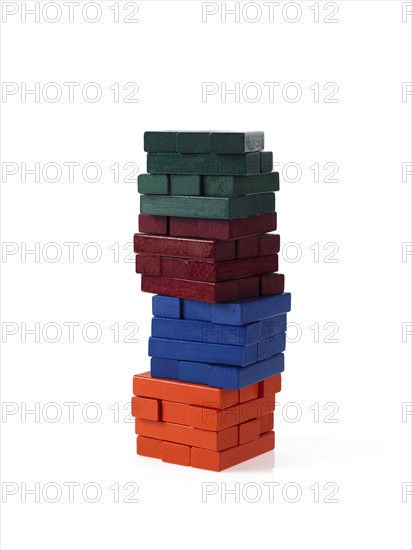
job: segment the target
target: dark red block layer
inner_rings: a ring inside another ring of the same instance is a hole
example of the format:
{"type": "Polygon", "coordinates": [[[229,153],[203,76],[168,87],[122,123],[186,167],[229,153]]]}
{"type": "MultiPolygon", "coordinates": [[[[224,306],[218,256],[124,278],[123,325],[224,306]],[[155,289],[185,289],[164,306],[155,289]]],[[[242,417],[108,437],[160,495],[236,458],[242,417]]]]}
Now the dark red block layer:
{"type": "Polygon", "coordinates": [[[261,296],[280,294],[284,292],[285,279],[283,274],[272,273],[274,274],[261,275],[261,285],[260,292],[261,296]]]}
{"type": "Polygon", "coordinates": [[[270,232],[276,230],[276,212],[266,214],[231,220],[222,220],[195,218],[169,217],[169,234],[172,236],[189,237],[194,237],[206,239],[228,240],[253,235],[270,232]]]}
{"type": "Polygon", "coordinates": [[[233,259],[236,257],[236,241],[222,241],[171,237],[140,234],[134,234],[134,252],[140,254],[150,254],[154,255],[213,260],[219,261],[233,259]]]}
{"type": "Polygon", "coordinates": [[[139,214],[139,231],[143,233],[156,234],[163,235],[167,235],[169,231],[168,228],[168,217],[164,216],[156,216],[144,214],[139,214]]]}

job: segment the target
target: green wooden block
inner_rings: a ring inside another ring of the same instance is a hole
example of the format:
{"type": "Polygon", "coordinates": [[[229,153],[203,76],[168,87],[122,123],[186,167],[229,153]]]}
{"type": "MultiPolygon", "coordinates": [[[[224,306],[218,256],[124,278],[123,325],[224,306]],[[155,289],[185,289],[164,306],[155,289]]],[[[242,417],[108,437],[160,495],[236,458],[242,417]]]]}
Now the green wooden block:
{"type": "Polygon", "coordinates": [[[264,193],[237,197],[198,197],[141,195],[140,200],[140,209],[142,214],[184,217],[220,219],[236,219],[271,212],[275,210],[275,193],[264,193]]]}
{"type": "Polygon", "coordinates": [[[142,194],[169,194],[169,178],[167,175],[149,174],[140,174],[138,177],[138,192],[142,194]]]}
{"type": "Polygon", "coordinates": [[[261,174],[250,176],[204,176],[203,191],[203,195],[207,196],[224,197],[238,196],[259,193],[279,191],[279,172],[271,172],[269,173],[261,174]]]}
{"type": "Polygon", "coordinates": [[[210,152],[217,154],[239,154],[263,150],[264,146],[264,132],[210,132],[210,152]]]}
{"type": "Polygon", "coordinates": [[[252,175],[260,173],[260,152],[245,153],[247,154],[231,155],[199,154],[159,153],[148,153],[147,158],[147,171],[150,173],[165,174],[203,174],[226,175],[252,175]]]}
{"type": "Polygon", "coordinates": [[[149,152],[162,152],[166,153],[169,152],[171,153],[176,152],[176,141],[177,131],[169,131],[165,132],[157,131],[148,131],[144,133],[144,151],[149,152]]]}
{"type": "Polygon", "coordinates": [[[210,131],[205,132],[178,132],[176,140],[176,149],[178,153],[187,153],[191,154],[200,153],[210,153],[210,131]]]}
{"type": "Polygon", "coordinates": [[[191,196],[197,196],[202,195],[202,179],[200,175],[170,175],[170,195],[191,196]]]}
{"type": "Polygon", "coordinates": [[[260,154],[260,172],[264,173],[271,172],[273,168],[273,153],[269,151],[261,151],[260,154]]]}

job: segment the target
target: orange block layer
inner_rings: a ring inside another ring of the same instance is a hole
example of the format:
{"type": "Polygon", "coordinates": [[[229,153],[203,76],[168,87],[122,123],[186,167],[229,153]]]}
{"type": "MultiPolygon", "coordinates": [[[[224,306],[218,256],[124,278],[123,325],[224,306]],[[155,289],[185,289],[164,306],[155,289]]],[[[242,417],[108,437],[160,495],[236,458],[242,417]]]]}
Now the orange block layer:
{"type": "Polygon", "coordinates": [[[239,445],[258,439],[260,435],[260,419],[256,419],[239,425],[239,445]]]}
{"type": "Polygon", "coordinates": [[[239,390],[239,403],[241,403],[249,400],[254,399],[259,397],[259,383],[257,383],[246,387],[239,390]]]}
{"type": "Polygon", "coordinates": [[[220,471],[238,464],[274,449],[274,432],[268,432],[256,440],[219,452],[197,448],[192,448],[191,453],[191,466],[198,468],[215,471],[220,471]]]}
{"type": "Polygon", "coordinates": [[[162,441],[154,439],[151,439],[143,437],[137,437],[137,454],[142,456],[146,456],[156,458],[161,458],[162,454],[161,450],[162,446],[162,441]]]}
{"type": "Polygon", "coordinates": [[[259,419],[260,421],[260,433],[262,434],[269,431],[272,431],[274,427],[274,416],[273,412],[263,416],[259,419]]]}
{"type": "Polygon", "coordinates": [[[239,391],[209,387],[205,385],[194,384],[172,380],[152,378],[149,371],[142,374],[134,375],[133,380],[133,391],[134,395],[138,396],[203,406],[219,409],[223,409],[238,403],[239,399],[239,391]]]}
{"type": "Polygon", "coordinates": [[[238,444],[238,427],[234,426],[218,432],[203,430],[189,426],[160,421],[161,422],[141,419],[136,419],[136,434],[145,436],[151,438],[163,440],[217,451],[232,447],[238,444]]]}

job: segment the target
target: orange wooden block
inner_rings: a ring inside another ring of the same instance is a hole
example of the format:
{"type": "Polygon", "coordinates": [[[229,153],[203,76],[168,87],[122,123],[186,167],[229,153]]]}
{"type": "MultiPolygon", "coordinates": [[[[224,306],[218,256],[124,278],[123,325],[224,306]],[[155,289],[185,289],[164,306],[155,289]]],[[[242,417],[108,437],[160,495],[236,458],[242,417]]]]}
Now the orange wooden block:
{"type": "Polygon", "coordinates": [[[134,396],[132,399],[132,416],[145,419],[152,420],[161,420],[161,414],[160,401],[156,399],[147,398],[134,396]]]}
{"type": "Polygon", "coordinates": [[[259,396],[261,397],[269,395],[272,395],[281,391],[281,373],[276,375],[259,382],[259,396]]]}
{"type": "Polygon", "coordinates": [[[259,396],[259,383],[256,383],[246,387],[239,390],[239,403],[253,399],[258,398],[259,396]]]}
{"type": "Polygon", "coordinates": [[[260,419],[256,419],[249,421],[239,425],[239,445],[258,439],[260,435],[260,419]]]}
{"type": "Polygon", "coordinates": [[[191,426],[205,430],[211,430],[218,431],[262,416],[274,411],[275,405],[274,395],[270,395],[264,397],[248,401],[220,411],[203,407],[190,406],[189,417],[189,423],[191,426]]]}
{"type": "Polygon", "coordinates": [[[161,457],[163,462],[166,462],[186,466],[190,466],[191,460],[191,448],[188,446],[175,443],[167,442],[163,441],[161,445],[161,457]]]}
{"type": "Polygon", "coordinates": [[[275,445],[274,436],[274,431],[262,435],[259,439],[219,452],[197,448],[192,448],[191,455],[191,464],[193,467],[215,471],[220,471],[255,457],[269,451],[273,450],[275,445]]]}
{"type": "Polygon", "coordinates": [[[183,425],[160,421],[155,421],[140,419],[136,419],[136,434],[151,438],[163,440],[176,443],[218,451],[238,445],[238,427],[234,426],[217,432],[204,430],[183,425]]]}
{"type": "Polygon", "coordinates": [[[259,418],[260,426],[260,434],[266,433],[267,432],[273,430],[274,426],[274,416],[273,412],[263,416],[259,418]]]}
{"type": "Polygon", "coordinates": [[[162,412],[161,421],[169,422],[186,425],[190,425],[189,418],[189,411],[191,406],[187,404],[168,401],[162,401],[162,412]]]}
{"type": "Polygon", "coordinates": [[[139,396],[190,404],[211,407],[209,408],[223,409],[238,403],[239,395],[239,391],[209,387],[205,385],[182,382],[173,380],[152,378],[149,372],[134,375],[133,380],[133,391],[134,395],[139,396]]]}
{"type": "Polygon", "coordinates": [[[161,450],[162,448],[162,441],[145,437],[139,436],[137,439],[137,454],[142,456],[146,456],[154,458],[161,458],[162,454],[161,450]]]}

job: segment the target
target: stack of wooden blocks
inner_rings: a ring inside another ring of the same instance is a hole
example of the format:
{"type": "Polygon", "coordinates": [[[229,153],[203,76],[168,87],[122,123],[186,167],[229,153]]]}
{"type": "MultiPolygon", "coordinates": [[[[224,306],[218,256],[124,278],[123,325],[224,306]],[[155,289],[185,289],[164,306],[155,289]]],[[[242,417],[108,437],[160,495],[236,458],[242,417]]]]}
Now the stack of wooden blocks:
{"type": "Polygon", "coordinates": [[[219,471],[274,449],[273,418],[276,392],[280,391],[286,340],[286,315],[291,305],[290,293],[284,293],[284,276],[278,273],[279,235],[272,233],[276,228],[275,191],[279,191],[279,174],[272,171],[273,162],[272,153],[264,150],[264,132],[146,132],[144,138],[148,173],[138,176],[138,189],[141,194],[139,225],[139,233],[134,236],[136,271],[142,275],[142,290],[156,294],[153,298],[152,336],[149,340],[151,372],[134,376],[132,412],[136,419],[137,453],[177,464],[219,471]]]}

